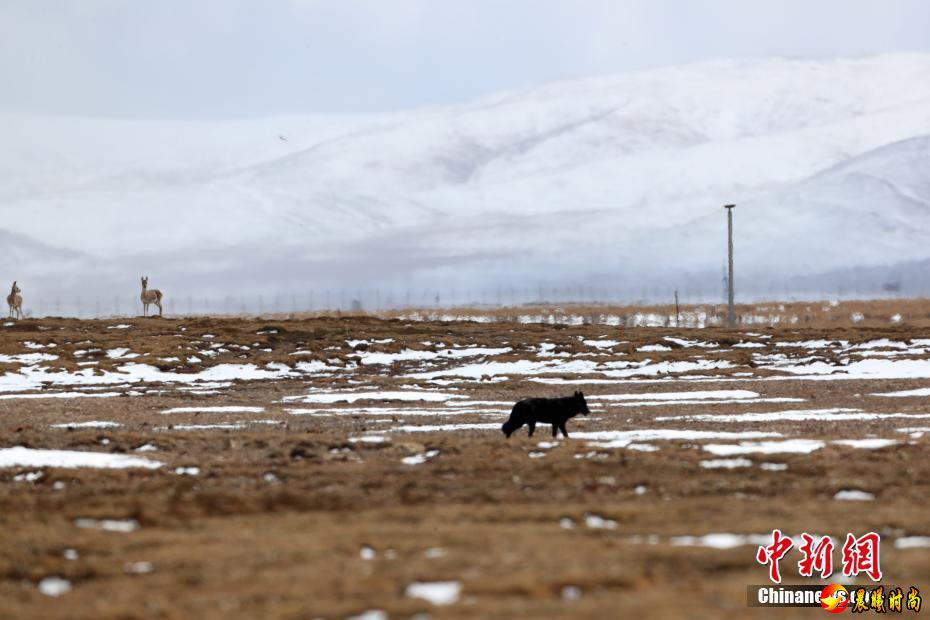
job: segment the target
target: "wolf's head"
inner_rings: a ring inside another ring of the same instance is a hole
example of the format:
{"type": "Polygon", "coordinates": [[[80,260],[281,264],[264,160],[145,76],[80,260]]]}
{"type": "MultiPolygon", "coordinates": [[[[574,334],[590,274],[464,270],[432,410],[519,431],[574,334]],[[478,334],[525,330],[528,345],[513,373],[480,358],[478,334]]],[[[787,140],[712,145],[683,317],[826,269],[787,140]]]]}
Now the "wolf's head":
{"type": "Polygon", "coordinates": [[[513,420],[509,419],[504,422],[501,429],[508,439],[514,431],[515,432],[521,425],[513,420]]]}
{"type": "Polygon", "coordinates": [[[584,396],[581,391],[577,391],[574,393],[574,397],[576,404],[577,408],[577,412],[586,415],[590,414],[590,411],[588,407],[584,396]]]}

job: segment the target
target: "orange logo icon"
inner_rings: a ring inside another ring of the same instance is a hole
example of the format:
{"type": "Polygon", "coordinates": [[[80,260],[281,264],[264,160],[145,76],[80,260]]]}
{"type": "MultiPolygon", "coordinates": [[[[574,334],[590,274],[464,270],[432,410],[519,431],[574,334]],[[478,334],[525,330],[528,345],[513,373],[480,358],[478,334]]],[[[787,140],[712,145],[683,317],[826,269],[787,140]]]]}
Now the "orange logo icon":
{"type": "Polygon", "coordinates": [[[825,587],[821,592],[820,597],[820,601],[823,609],[829,613],[840,613],[847,609],[849,601],[849,595],[844,586],[837,584],[833,584],[825,587]]]}

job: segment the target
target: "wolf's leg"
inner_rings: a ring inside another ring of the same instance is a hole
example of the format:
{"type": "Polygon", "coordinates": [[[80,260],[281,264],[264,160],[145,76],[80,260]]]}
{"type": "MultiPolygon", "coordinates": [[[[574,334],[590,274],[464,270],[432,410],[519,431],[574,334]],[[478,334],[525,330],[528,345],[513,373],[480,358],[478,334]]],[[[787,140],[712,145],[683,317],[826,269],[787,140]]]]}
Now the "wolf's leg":
{"type": "Polygon", "coordinates": [[[570,437],[569,436],[566,429],[565,423],[563,422],[559,427],[561,431],[563,436],[566,438],[570,437]]]}
{"type": "Polygon", "coordinates": [[[552,434],[553,438],[557,437],[558,429],[558,425],[556,424],[552,424],[552,434]]]}
{"type": "Polygon", "coordinates": [[[535,429],[535,424],[536,423],[532,422],[528,424],[528,436],[532,437],[534,433],[535,429]]]}

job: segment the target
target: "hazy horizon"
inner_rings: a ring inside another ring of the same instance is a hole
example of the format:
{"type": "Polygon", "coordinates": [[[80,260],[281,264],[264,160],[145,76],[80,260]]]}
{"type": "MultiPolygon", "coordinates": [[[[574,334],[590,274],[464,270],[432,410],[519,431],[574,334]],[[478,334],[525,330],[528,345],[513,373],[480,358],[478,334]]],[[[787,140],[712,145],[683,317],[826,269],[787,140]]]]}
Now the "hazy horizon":
{"type": "Polygon", "coordinates": [[[796,0],[745,3],[738,0],[710,0],[702,3],[640,0],[516,1],[505,5],[487,0],[436,2],[412,0],[372,3],[359,0],[274,0],[267,2],[228,1],[136,3],[110,1],[43,3],[9,0],[0,7],[0,111],[83,116],[206,120],[301,114],[375,113],[466,102],[493,92],[530,87],[539,83],[723,58],[782,56],[796,58],[819,58],[901,52],[930,52],[930,4],[916,0],[823,0],[813,3],[796,0]]]}

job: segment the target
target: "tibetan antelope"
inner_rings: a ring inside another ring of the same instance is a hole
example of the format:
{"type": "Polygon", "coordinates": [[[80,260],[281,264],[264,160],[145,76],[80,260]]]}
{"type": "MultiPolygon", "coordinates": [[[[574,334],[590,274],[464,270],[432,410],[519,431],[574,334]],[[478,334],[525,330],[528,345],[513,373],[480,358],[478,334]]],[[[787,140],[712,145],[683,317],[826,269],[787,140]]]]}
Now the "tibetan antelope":
{"type": "Polygon", "coordinates": [[[17,318],[22,319],[22,301],[21,290],[18,286],[16,281],[14,281],[11,291],[7,298],[7,302],[9,306],[10,314],[9,313],[10,318],[14,318],[14,312],[17,318]]]}
{"type": "Polygon", "coordinates": [[[146,276],[141,277],[142,290],[140,298],[143,305],[143,316],[147,316],[147,312],[149,304],[153,304],[157,306],[159,311],[159,317],[162,317],[162,292],[156,289],[149,290],[147,287],[148,283],[148,277],[146,276]]]}

